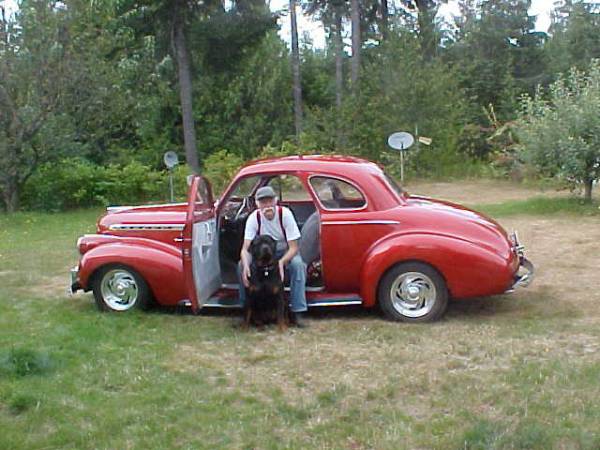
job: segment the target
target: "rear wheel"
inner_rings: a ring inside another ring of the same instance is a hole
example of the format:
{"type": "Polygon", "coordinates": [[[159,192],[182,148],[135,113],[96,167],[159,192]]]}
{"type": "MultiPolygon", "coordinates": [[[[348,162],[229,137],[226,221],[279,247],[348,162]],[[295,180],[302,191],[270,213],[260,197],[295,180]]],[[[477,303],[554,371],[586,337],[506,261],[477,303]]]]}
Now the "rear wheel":
{"type": "Polygon", "coordinates": [[[92,288],[96,304],[101,311],[105,311],[124,312],[133,309],[147,309],[151,303],[151,297],[149,289],[146,282],[135,270],[123,265],[112,264],[100,268],[94,277],[92,284],[92,288]]]}
{"type": "Polygon", "coordinates": [[[388,271],[381,280],[378,291],[378,298],[379,304],[385,316],[391,320],[409,322],[430,322],[441,318],[446,310],[448,301],[448,293],[446,284],[442,276],[432,267],[426,264],[418,262],[408,262],[399,264],[388,271]]]}

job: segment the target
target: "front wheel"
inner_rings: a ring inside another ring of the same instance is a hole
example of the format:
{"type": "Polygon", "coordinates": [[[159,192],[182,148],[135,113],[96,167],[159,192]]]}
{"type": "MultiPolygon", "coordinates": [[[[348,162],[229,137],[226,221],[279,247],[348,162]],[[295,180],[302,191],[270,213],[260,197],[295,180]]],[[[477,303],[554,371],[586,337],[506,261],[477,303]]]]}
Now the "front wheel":
{"type": "Polygon", "coordinates": [[[96,304],[101,311],[105,311],[124,312],[133,309],[146,309],[149,307],[151,300],[150,292],[146,282],[135,270],[123,265],[111,264],[101,268],[93,278],[92,288],[96,304]]]}
{"type": "Polygon", "coordinates": [[[446,310],[448,301],[448,290],[444,279],[434,268],[426,264],[418,262],[408,262],[396,265],[386,273],[379,284],[378,295],[379,304],[386,317],[391,320],[409,322],[430,322],[441,318],[446,310]]]}

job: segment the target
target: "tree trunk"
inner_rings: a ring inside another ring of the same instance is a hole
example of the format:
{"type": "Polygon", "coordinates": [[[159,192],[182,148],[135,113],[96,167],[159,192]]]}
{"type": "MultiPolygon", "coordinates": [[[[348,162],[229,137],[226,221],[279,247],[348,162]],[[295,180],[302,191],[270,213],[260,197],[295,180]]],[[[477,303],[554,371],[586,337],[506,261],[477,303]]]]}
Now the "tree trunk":
{"type": "Polygon", "coordinates": [[[184,139],[184,144],[186,156],[186,160],[194,173],[199,173],[199,165],[196,144],[196,138],[193,114],[192,99],[193,92],[192,87],[190,64],[189,54],[187,50],[183,19],[180,15],[184,9],[183,5],[177,2],[174,9],[175,18],[174,23],[173,36],[177,62],[181,104],[184,139]]]}
{"type": "Polygon", "coordinates": [[[335,49],[335,78],[336,100],[336,105],[338,112],[341,108],[343,96],[343,52],[342,29],[342,16],[338,6],[336,7],[335,16],[335,33],[334,37],[335,41],[334,43],[335,49]]]}
{"type": "Polygon", "coordinates": [[[357,84],[359,79],[360,61],[361,34],[360,25],[360,17],[359,0],[352,0],[351,5],[352,38],[352,52],[351,75],[352,88],[355,93],[357,90],[357,84]]]}
{"type": "Polygon", "coordinates": [[[335,13],[334,34],[335,62],[335,81],[336,103],[336,118],[335,122],[336,126],[336,148],[339,149],[342,145],[342,123],[341,116],[342,112],[343,90],[343,52],[342,29],[342,14],[339,6],[335,6],[334,15],[335,13]]]}
{"type": "Polygon", "coordinates": [[[585,202],[591,202],[592,200],[593,179],[589,178],[591,179],[585,179],[584,182],[584,198],[585,202]]]}
{"type": "Polygon", "coordinates": [[[291,27],[292,49],[291,62],[293,78],[294,117],[295,130],[296,140],[298,140],[302,131],[302,92],[301,85],[300,62],[298,39],[298,33],[296,15],[296,0],[290,0],[289,3],[291,27]]]}
{"type": "Polygon", "coordinates": [[[381,28],[382,38],[383,40],[387,40],[388,34],[388,29],[389,13],[388,4],[387,0],[382,0],[381,3],[381,28]]]}
{"type": "Polygon", "coordinates": [[[437,12],[437,8],[436,3],[430,0],[417,0],[415,1],[418,11],[418,16],[419,36],[422,53],[425,60],[428,61],[432,59],[437,52],[437,40],[435,22],[435,16],[437,12]]]}
{"type": "Polygon", "coordinates": [[[17,211],[19,207],[19,193],[17,185],[12,180],[7,180],[8,182],[4,185],[4,189],[2,193],[3,198],[6,208],[7,213],[13,213],[17,211]]]}

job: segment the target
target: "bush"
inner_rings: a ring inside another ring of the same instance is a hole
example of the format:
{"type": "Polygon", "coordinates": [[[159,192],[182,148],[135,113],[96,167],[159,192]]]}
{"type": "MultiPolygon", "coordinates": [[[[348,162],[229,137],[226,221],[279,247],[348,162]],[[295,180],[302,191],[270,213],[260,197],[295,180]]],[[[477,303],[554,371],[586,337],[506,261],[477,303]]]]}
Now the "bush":
{"type": "Polygon", "coordinates": [[[154,171],[149,167],[137,162],[132,162],[124,166],[111,165],[104,167],[95,165],[82,159],[66,159],[58,163],[42,165],[27,182],[24,188],[22,199],[25,208],[52,211],[93,206],[104,206],[112,204],[135,204],[153,201],[164,201],[168,199],[168,178],[165,172],[154,171]]]}

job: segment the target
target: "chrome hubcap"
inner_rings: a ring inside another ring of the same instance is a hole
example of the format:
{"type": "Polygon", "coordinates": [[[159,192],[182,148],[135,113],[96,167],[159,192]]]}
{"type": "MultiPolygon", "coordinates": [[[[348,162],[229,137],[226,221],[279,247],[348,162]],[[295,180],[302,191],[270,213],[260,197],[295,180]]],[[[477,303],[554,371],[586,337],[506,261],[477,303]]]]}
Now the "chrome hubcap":
{"type": "Polygon", "coordinates": [[[418,272],[406,272],[397,277],[391,287],[390,296],[393,306],[398,312],[404,316],[414,318],[421,317],[430,312],[435,302],[437,296],[437,292],[433,281],[427,276],[418,272]]]}
{"type": "Polygon", "coordinates": [[[101,291],[102,297],[108,306],[113,310],[122,311],[128,310],[134,306],[138,297],[138,287],[134,277],[131,273],[121,269],[116,269],[108,272],[104,275],[101,285],[101,291]]]}

